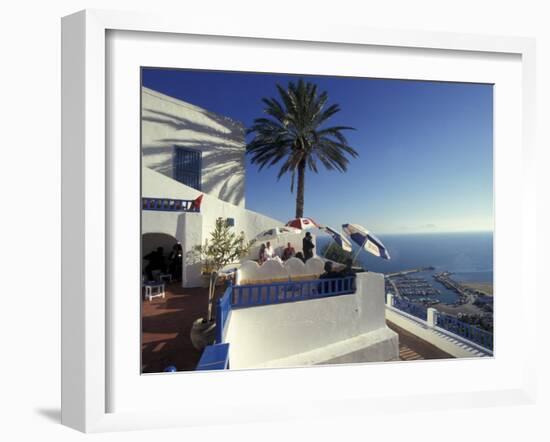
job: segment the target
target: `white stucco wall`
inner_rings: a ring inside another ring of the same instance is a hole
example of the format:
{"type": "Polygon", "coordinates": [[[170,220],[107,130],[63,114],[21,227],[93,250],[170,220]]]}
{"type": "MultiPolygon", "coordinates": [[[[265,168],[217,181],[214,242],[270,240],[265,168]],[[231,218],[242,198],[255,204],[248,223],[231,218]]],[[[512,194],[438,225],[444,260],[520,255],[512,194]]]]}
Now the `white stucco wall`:
{"type": "Polygon", "coordinates": [[[244,128],[242,124],[228,118],[144,87],[142,91],[142,158],[144,166],[169,177],[173,174],[173,159],[174,145],[200,151],[202,155],[202,191],[223,200],[242,207],[245,205],[245,157],[244,128]]]}
{"type": "Polygon", "coordinates": [[[181,240],[183,257],[182,264],[182,285],[185,287],[196,287],[203,285],[202,272],[202,263],[196,259],[190,259],[195,246],[202,244],[203,240],[203,216],[199,213],[189,213],[182,217],[179,227],[178,235],[181,235],[181,240]]]}
{"type": "Polygon", "coordinates": [[[225,341],[230,343],[230,368],[275,367],[309,365],[313,364],[394,360],[398,359],[398,336],[386,326],[385,316],[384,275],[374,273],[362,273],[357,275],[357,293],[311,300],[238,309],[233,309],[230,318],[225,341]]]}

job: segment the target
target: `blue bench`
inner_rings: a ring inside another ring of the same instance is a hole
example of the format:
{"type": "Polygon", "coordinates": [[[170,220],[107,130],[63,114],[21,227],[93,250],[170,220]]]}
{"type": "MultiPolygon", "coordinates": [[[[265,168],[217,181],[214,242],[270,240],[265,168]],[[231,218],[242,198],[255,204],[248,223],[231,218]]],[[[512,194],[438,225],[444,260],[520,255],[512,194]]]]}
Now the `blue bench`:
{"type": "Polygon", "coordinates": [[[216,344],[205,347],[202,355],[196,368],[196,370],[224,370],[229,368],[229,343],[219,343],[221,344],[216,344]]]}

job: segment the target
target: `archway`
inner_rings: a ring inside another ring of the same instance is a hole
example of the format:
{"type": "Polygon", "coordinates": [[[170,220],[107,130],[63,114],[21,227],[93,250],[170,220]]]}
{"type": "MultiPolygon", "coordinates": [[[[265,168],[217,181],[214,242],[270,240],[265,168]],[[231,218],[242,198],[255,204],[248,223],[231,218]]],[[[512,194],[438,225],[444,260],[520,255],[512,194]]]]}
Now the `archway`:
{"type": "Polygon", "coordinates": [[[162,267],[161,262],[164,268],[154,269],[157,274],[160,270],[164,273],[170,273],[175,280],[181,280],[182,274],[181,261],[178,263],[171,259],[171,253],[174,247],[178,242],[174,236],[163,233],[146,233],[142,235],[142,272],[149,280],[151,277],[151,269],[147,268],[150,263],[152,258],[158,265],[154,265],[151,267],[162,267]],[[153,256],[155,252],[159,251],[161,247],[162,256],[162,260],[159,260],[153,256]],[[149,260],[145,258],[149,256],[149,260]]]}

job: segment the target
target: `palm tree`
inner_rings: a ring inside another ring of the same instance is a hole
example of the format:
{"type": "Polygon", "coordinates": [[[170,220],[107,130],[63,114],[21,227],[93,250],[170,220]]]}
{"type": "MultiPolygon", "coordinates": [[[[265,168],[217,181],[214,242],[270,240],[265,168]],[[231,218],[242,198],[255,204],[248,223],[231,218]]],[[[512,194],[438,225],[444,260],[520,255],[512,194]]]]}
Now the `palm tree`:
{"type": "Polygon", "coordinates": [[[251,163],[259,165],[259,170],[282,162],[277,178],[279,179],[286,173],[291,173],[291,193],[294,189],[295,178],[297,174],[296,217],[303,217],[305,178],[306,168],[318,174],[317,160],[321,162],[328,170],[346,171],[349,161],[346,155],[356,158],[359,154],[348,143],[342,132],[353,128],[345,126],[323,127],[329,118],[341,110],[338,104],[327,106],[328,96],[327,92],[318,93],[317,85],[300,79],[297,84],[289,81],[287,90],[277,84],[280,101],[274,98],[263,98],[262,102],[266,105],[264,112],[268,117],[255,119],[247,134],[254,134],[254,138],[247,144],[247,153],[252,156],[251,163]]]}

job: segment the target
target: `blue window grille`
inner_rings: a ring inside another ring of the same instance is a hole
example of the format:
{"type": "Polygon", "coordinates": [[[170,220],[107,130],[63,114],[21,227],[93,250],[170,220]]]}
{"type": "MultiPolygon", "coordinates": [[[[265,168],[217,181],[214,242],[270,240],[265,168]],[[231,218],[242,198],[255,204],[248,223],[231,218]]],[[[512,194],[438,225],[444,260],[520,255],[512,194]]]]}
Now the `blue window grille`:
{"type": "Polygon", "coordinates": [[[202,164],[201,152],[176,146],[174,149],[173,168],[173,178],[178,181],[188,186],[201,191],[201,172],[202,164]]]}

